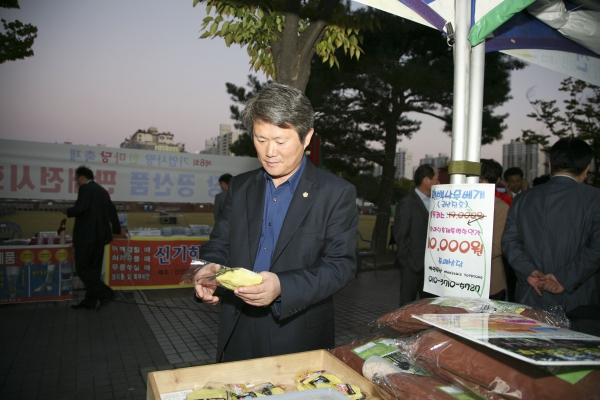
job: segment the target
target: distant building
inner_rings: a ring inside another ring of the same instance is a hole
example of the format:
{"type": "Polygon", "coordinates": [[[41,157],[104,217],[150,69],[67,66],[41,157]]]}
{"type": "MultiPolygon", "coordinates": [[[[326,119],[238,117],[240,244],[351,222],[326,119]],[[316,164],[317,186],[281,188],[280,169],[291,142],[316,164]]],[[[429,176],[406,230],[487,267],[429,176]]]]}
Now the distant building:
{"type": "Polygon", "coordinates": [[[125,148],[147,150],[181,152],[185,152],[185,144],[180,143],[174,144],[173,141],[174,134],[167,132],[159,133],[157,127],[150,127],[147,131],[139,130],[130,137],[120,144],[120,148],[125,148]]]}
{"type": "Polygon", "coordinates": [[[225,124],[220,124],[220,131],[218,136],[205,140],[205,149],[198,152],[201,154],[208,154],[217,155],[232,156],[236,155],[230,151],[231,144],[237,140],[241,134],[240,132],[233,132],[231,125],[225,124]]]}
{"type": "Polygon", "coordinates": [[[430,164],[434,166],[438,169],[447,166],[449,161],[449,157],[447,154],[443,153],[439,153],[438,157],[436,157],[432,155],[427,154],[426,153],[425,158],[420,159],[420,161],[419,165],[428,164],[430,164]]]}
{"type": "Polygon", "coordinates": [[[409,179],[413,179],[412,168],[412,153],[405,148],[399,148],[397,153],[395,155],[394,164],[396,168],[395,173],[395,178],[397,179],[404,178],[409,179]]]}
{"type": "Polygon", "coordinates": [[[524,173],[524,179],[530,186],[534,178],[549,173],[547,154],[542,151],[541,145],[537,144],[526,144],[523,142],[518,142],[513,139],[509,144],[503,144],[503,169],[505,170],[511,167],[518,167],[522,169],[524,173]]]}

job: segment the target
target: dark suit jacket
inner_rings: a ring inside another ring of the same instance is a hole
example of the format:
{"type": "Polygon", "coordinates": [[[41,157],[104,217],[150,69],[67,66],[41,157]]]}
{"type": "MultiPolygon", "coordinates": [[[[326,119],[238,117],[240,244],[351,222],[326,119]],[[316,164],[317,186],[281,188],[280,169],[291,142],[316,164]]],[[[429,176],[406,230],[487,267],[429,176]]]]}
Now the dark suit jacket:
{"type": "Polygon", "coordinates": [[[598,304],[598,283],[593,274],[598,275],[600,268],[600,190],[577,182],[568,177],[556,176],[548,182],[525,191],[514,198],[514,202],[509,211],[506,225],[502,240],[502,249],[517,276],[516,301],[547,310],[552,306],[561,305],[565,313],[580,305],[598,304]],[[566,291],[556,296],[546,291],[541,298],[525,280],[535,269],[554,274],[566,291]]]}
{"type": "Polygon", "coordinates": [[[121,230],[115,206],[111,201],[108,192],[94,181],[89,181],[78,188],[78,196],[75,205],[67,209],[67,216],[76,218],[73,231],[73,246],[85,245],[100,242],[107,244],[112,240],[112,233],[119,234],[121,230]]]}
{"type": "Polygon", "coordinates": [[[218,220],[224,200],[226,196],[226,191],[223,191],[215,195],[214,208],[214,216],[215,222],[218,220]]]}
{"type": "Polygon", "coordinates": [[[394,234],[397,245],[397,256],[401,267],[407,268],[416,273],[423,273],[426,246],[428,222],[428,212],[418,194],[413,190],[410,194],[401,199],[396,208],[396,213],[394,223],[394,234]]]}
{"type": "MultiPolygon", "coordinates": [[[[307,162],[286,215],[273,255],[270,272],[277,274],[281,285],[281,299],[280,316],[271,315],[268,320],[269,341],[272,355],[284,354],[330,347],[334,345],[334,313],[332,296],[354,278],[357,265],[356,256],[358,215],[355,187],[330,173],[316,168],[311,162],[307,162]]],[[[233,177],[230,182],[220,218],[213,229],[209,241],[201,246],[201,258],[232,267],[253,268],[261,233],[266,185],[263,168],[233,177]]],[[[234,328],[244,303],[230,291],[224,291],[221,302],[221,313],[217,352],[217,362],[221,359],[226,344],[234,328]]]]}

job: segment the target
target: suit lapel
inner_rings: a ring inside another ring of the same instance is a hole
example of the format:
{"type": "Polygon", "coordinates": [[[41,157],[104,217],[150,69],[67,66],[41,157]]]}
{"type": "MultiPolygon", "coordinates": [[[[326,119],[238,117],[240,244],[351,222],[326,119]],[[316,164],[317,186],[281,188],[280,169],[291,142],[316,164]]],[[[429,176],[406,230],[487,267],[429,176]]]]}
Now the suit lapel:
{"type": "Polygon", "coordinates": [[[413,195],[418,205],[417,207],[421,215],[428,219],[429,213],[418,193],[416,191],[416,187],[414,191],[413,190],[413,195]]]}
{"type": "Polygon", "coordinates": [[[307,161],[303,175],[300,179],[285,217],[281,231],[275,249],[271,263],[272,266],[281,254],[288,244],[314,203],[319,193],[317,182],[317,168],[309,161],[307,161]]]}
{"type": "Polygon", "coordinates": [[[246,193],[246,210],[247,212],[250,259],[253,266],[255,260],[261,233],[264,208],[264,200],[266,185],[264,177],[264,171],[261,169],[253,184],[250,185],[246,193]]]}

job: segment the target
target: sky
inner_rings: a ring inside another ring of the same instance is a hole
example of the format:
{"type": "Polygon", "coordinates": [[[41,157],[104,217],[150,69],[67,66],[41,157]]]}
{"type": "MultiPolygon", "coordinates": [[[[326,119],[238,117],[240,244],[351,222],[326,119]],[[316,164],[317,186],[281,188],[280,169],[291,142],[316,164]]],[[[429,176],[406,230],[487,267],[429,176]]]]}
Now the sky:
{"type": "MultiPolygon", "coordinates": [[[[38,26],[38,36],[33,46],[34,57],[0,64],[0,138],[7,139],[57,143],[68,142],[84,145],[115,147],[138,130],[156,126],[159,132],[173,132],[175,142],[185,143],[188,152],[204,149],[204,141],[219,134],[219,124],[232,124],[229,107],[232,103],[226,92],[227,81],[245,87],[249,73],[258,75],[261,80],[266,80],[264,74],[250,71],[246,49],[235,45],[227,49],[222,39],[199,39],[202,20],[205,16],[205,5],[192,6],[192,0],[102,0],[55,0],[51,1],[19,0],[20,10],[0,9],[0,17],[11,21],[15,19],[38,26]]],[[[495,158],[502,164],[502,144],[520,136],[522,129],[544,130],[542,124],[526,116],[532,109],[527,100],[527,91],[532,90],[535,98],[548,100],[565,98],[558,90],[560,83],[567,76],[530,64],[525,70],[513,72],[511,87],[512,99],[496,112],[510,114],[502,140],[482,147],[482,158],[495,158]]],[[[414,165],[427,154],[451,153],[451,138],[442,131],[442,124],[424,116],[422,128],[409,140],[405,139],[398,145],[412,151],[414,165]]]]}

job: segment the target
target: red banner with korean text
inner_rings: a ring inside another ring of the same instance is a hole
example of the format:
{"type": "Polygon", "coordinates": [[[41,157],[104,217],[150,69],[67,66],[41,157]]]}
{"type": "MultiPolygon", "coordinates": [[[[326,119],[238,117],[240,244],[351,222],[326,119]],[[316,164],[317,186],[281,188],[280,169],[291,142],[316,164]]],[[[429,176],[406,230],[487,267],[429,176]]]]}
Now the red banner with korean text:
{"type": "Polygon", "coordinates": [[[71,245],[36,245],[32,246],[0,246],[0,303],[30,302],[43,301],[72,300],[73,296],[73,249],[71,245]]]}
{"type": "Polygon", "coordinates": [[[114,289],[160,289],[186,287],[178,283],[189,268],[192,260],[199,258],[201,244],[208,241],[208,237],[190,236],[174,236],[172,237],[136,237],[128,239],[115,239],[107,247],[105,258],[105,283],[114,289]]]}

